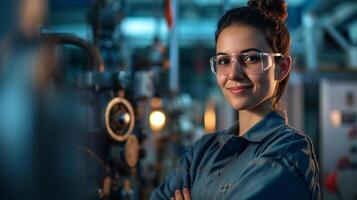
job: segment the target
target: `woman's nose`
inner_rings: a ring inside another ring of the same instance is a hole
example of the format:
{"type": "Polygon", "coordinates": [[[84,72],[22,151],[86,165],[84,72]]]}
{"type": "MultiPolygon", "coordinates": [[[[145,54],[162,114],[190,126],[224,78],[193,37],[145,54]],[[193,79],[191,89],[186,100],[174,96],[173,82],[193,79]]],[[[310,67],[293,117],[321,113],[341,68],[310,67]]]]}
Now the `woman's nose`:
{"type": "Polygon", "coordinates": [[[228,75],[229,79],[233,80],[236,79],[242,79],[244,77],[243,73],[243,69],[241,65],[235,60],[231,62],[231,67],[230,65],[229,73],[228,75]]]}

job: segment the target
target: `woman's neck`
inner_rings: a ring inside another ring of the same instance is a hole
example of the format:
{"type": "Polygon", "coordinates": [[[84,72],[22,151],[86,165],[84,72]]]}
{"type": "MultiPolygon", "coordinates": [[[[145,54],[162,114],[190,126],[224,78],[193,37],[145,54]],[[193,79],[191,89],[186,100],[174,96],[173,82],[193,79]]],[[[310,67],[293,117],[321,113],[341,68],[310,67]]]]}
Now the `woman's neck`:
{"type": "Polygon", "coordinates": [[[268,114],[274,110],[270,107],[272,106],[263,106],[258,109],[244,110],[237,111],[239,112],[239,136],[241,136],[245,134],[248,130],[261,120],[268,114]]]}

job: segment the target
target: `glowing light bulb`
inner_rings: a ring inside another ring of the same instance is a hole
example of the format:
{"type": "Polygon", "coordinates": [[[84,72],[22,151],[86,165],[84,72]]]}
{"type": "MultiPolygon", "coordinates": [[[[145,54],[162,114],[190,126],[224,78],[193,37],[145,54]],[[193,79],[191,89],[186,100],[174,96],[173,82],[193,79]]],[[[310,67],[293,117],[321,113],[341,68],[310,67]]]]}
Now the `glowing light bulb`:
{"type": "Polygon", "coordinates": [[[156,111],[151,112],[151,113],[149,117],[150,126],[152,130],[156,132],[162,130],[166,122],[166,118],[165,114],[161,111],[156,110],[156,111]]]}

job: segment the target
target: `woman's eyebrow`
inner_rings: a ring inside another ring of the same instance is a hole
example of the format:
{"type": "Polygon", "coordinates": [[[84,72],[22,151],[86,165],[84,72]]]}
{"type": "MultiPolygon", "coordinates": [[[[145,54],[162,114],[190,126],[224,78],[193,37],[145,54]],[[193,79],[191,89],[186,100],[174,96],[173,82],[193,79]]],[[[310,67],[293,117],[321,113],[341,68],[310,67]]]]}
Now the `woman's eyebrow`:
{"type": "MultiPolygon", "coordinates": [[[[262,51],[256,48],[248,48],[250,49],[245,49],[240,52],[240,53],[244,53],[252,51],[258,52],[262,52],[262,51]]],[[[216,55],[230,55],[228,53],[222,52],[217,52],[216,55]]]]}
{"type": "Polygon", "coordinates": [[[229,55],[229,54],[222,52],[217,52],[216,55],[229,55]]]}
{"type": "Polygon", "coordinates": [[[256,48],[251,48],[243,50],[239,53],[243,53],[251,51],[262,52],[262,51],[256,48]]]}

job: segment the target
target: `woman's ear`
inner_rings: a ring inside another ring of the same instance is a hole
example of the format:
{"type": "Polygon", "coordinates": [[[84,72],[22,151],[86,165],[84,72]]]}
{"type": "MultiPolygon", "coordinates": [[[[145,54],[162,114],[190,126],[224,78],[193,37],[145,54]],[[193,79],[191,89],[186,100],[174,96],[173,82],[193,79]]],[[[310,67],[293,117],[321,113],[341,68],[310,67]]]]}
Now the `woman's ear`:
{"type": "Polygon", "coordinates": [[[280,81],[286,78],[286,77],[289,73],[291,69],[291,57],[289,56],[285,56],[278,62],[276,62],[275,73],[275,80],[280,81]]]}

